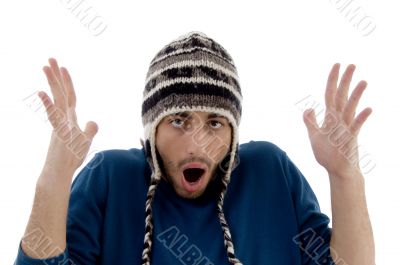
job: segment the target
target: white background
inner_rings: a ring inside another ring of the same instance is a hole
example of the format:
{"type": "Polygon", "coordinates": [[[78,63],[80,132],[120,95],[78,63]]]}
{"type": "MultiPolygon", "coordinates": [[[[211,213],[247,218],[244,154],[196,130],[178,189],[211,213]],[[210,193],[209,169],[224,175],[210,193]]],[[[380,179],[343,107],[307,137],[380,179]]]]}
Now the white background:
{"type": "Polygon", "coordinates": [[[307,97],[319,103],[319,109],[324,107],[323,95],[328,72],[335,62],[342,63],[341,74],[346,65],[353,62],[357,66],[352,87],[363,78],[369,83],[360,107],[372,106],[374,112],[362,130],[359,139],[362,152],[375,166],[365,174],[368,205],[376,239],[377,264],[395,264],[398,258],[395,252],[399,250],[399,164],[398,159],[399,143],[398,108],[400,45],[398,36],[400,23],[397,3],[393,1],[344,0],[280,1],[135,1],[83,1],[82,6],[89,8],[87,20],[97,14],[96,23],[106,29],[100,34],[71,8],[77,0],[49,1],[5,1],[0,8],[0,118],[1,122],[0,153],[1,180],[0,185],[0,264],[12,264],[31,209],[35,183],[45,159],[51,128],[45,117],[43,109],[35,110],[29,103],[35,102],[33,94],[39,90],[50,91],[42,69],[50,56],[58,59],[60,65],[68,68],[72,76],[78,98],[77,112],[82,127],[89,120],[97,121],[100,129],[92,146],[93,152],[106,149],[140,147],[139,140],[143,133],[140,113],[142,93],[146,73],[150,60],[164,45],[183,34],[194,30],[203,32],[223,45],[233,57],[238,68],[244,100],[240,139],[241,143],[251,140],[265,140],[273,142],[285,150],[308,179],[318,197],[322,211],[331,216],[328,175],[314,159],[302,119],[302,105],[296,103],[307,97]],[[357,7],[362,16],[349,21],[357,7]],[[361,28],[370,22],[369,34],[361,28]],[[349,7],[340,9],[347,1],[349,7]]]}

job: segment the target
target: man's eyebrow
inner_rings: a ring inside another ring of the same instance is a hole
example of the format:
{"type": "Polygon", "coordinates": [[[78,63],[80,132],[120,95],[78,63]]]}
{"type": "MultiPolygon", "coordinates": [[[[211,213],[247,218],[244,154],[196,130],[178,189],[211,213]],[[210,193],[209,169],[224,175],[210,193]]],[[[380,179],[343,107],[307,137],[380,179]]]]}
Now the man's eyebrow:
{"type": "Polygon", "coordinates": [[[189,116],[189,113],[187,112],[177,112],[170,115],[175,116],[179,116],[185,118],[189,116]]]}
{"type": "MultiPolygon", "coordinates": [[[[192,115],[188,112],[186,111],[184,112],[177,112],[170,115],[175,116],[179,116],[183,118],[187,118],[192,115]]],[[[208,116],[208,118],[226,118],[226,117],[220,114],[214,113],[210,113],[208,116]]]]}
{"type": "Polygon", "coordinates": [[[208,118],[226,118],[226,117],[220,114],[214,113],[212,113],[208,115],[208,118]]]}

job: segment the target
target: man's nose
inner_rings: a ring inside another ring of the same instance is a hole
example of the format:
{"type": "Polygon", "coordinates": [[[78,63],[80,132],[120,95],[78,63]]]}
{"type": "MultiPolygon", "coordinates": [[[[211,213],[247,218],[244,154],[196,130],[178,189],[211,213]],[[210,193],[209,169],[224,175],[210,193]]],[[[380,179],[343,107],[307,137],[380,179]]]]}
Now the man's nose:
{"type": "Polygon", "coordinates": [[[186,129],[184,136],[182,140],[182,143],[185,147],[187,153],[191,155],[200,155],[202,151],[202,147],[200,142],[196,139],[196,136],[200,133],[202,129],[197,125],[196,126],[192,125],[191,126],[187,131],[186,129]]]}
{"type": "Polygon", "coordinates": [[[198,156],[201,152],[201,148],[194,143],[192,142],[194,141],[190,140],[186,143],[186,150],[187,154],[194,156],[198,156]]]}
{"type": "Polygon", "coordinates": [[[192,155],[201,155],[205,152],[205,148],[211,140],[211,136],[207,127],[204,123],[200,122],[196,122],[198,123],[192,124],[190,129],[186,131],[183,141],[185,141],[181,144],[185,144],[187,153],[191,154],[192,155]]]}

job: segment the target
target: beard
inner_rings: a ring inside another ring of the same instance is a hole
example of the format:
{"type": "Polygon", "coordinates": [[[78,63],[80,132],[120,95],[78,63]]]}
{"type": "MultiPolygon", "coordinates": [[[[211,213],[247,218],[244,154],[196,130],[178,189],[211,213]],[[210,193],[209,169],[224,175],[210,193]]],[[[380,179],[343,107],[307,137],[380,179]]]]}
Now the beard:
{"type": "Polygon", "coordinates": [[[182,160],[177,163],[173,161],[164,161],[161,156],[156,149],[156,153],[163,179],[170,184],[178,195],[183,198],[190,199],[198,199],[202,197],[208,197],[209,195],[213,196],[219,194],[222,188],[222,183],[221,179],[224,173],[221,167],[220,163],[214,164],[208,159],[200,157],[193,157],[187,158],[182,160]],[[181,173],[180,170],[183,165],[191,162],[200,162],[206,165],[210,172],[210,179],[208,179],[206,185],[202,189],[197,191],[190,194],[183,194],[179,192],[179,186],[173,175],[178,175],[181,173]]]}

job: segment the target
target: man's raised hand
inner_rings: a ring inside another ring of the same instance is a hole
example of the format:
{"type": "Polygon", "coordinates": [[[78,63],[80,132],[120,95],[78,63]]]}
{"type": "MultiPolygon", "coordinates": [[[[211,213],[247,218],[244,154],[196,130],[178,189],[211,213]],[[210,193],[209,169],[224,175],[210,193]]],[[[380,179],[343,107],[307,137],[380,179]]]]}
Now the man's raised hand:
{"type": "Polygon", "coordinates": [[[54,172],[66,171],[71,174],[82,164],[89,150],[92,141],[98,130],[97,124],[91,121],[87,123],[85,128],[82,132],[77,122],[76,107],[76,96],[71,77],[66,68],[58,66],[57,61],[53,58],[49,58],[49,66],[44,66],[43,70],[47,78],[53,96],[53,100],[43,91],[39,91],[38,95],[45,107],[48,119],[53,127],[53,131],[44,169],[54,172]]]}
{"type": "Polygon", "coordinates": [[[338,87],[337,83],[339,74],[340,64],[334,64],[328,78],[325,95],[325,101],[326,107],[324,120],[322,126],[317,125],[314,109],[307,109],[304,113],[303,118],[308,131],[310,140],[315,157],[319,164],[326,168],[330,176],[350,177],[360,172],[357,140],[358,134],[362,126],[372,112],[372,108],[366,108],[360,112],[357,116],[355,114],[358,103],[367,85],[366,81],[360,81],[356,86],[348,98],[348,94],[351,80],[355,69],[355,65],[349,65],[343,74],[338,87]]]}

